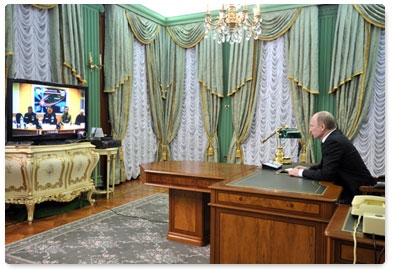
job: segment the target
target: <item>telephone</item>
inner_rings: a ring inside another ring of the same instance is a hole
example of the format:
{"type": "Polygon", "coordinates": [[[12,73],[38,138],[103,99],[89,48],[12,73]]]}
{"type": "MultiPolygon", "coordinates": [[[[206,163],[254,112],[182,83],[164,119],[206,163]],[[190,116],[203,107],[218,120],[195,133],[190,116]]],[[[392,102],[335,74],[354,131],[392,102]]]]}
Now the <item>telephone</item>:
{"type": "Polygon", "coordinates": [[[378,196],[364,195],[356,195],[358,196],[354,196],[354,198],[352,201],[352,207],[351,214],[356,215],[362,215],[362,217],[364,213],[371,213],[383,215],[385,214],[385,197],[378,196]]]}
{"type": "Polygon", "coordinates": [[[351,214],[356,215],[363,218],[363,223],[362,232],[365,233],[374,234],[378,235],[385,236],[385,197],[378,196],[364,195],[358,195],[353,198],[352,205],[351,214]]]}

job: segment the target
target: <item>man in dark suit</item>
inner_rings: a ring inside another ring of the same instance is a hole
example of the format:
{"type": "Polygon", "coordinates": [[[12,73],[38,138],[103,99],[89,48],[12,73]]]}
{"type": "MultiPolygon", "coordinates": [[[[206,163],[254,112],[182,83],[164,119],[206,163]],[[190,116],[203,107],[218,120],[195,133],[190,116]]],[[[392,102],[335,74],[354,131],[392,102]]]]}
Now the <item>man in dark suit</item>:
{"type": "Polygon", "coordinates": [[[321,139],[322,160],[320,164],[309,167],[303,166],[298,166],[288,171],[288,175],[303,177],[320,181],[330,181],[343,187],[343,190],[339,202],[346,203],[350,203],[355,195],[361,195],[359,188],[362,185],[375,185],[374,180],[358,152],[352,143],[341,131],[337,129],[335,120],[332,114],[323,110],[313,115],[310,121],[310,132],[315,139],[321,139]]]}
{"type": "Polygon", "coordinates": [[[43,118],[42,123],[45,124],[56,125],[57,123],[57,119],[55,113],[54,114],[52,106],[48,106],[47,111],[44,115],[43,118]]]}
{"type": "Polygon", "coordinates": [[[33,112],[33,110],[32,106],[28,106],[28,112],[24,114],[24,115],[23,119],[24,123],[28,124],[32,124],[36,126],[37,128],[38,124],[38,121],[36,113],[33,112]]]}

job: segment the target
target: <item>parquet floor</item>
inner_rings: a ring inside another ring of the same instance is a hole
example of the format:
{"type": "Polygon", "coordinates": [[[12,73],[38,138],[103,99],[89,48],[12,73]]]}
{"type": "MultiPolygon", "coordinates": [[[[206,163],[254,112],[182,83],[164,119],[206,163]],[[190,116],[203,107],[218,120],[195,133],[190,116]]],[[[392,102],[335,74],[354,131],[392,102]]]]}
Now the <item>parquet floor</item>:
{"type": "Polygon", "coordinates": [[[5,245],[54,228],[98,213],[127,203],[153,194],[158,193],[168,193],[168,189],[144,185],[139,179],[128,181],[115,186],[115,193],[110,195],[108,200],[105,194],[94,194],[93,198],[97,202],[92,206],[88,206],[45,218],[33,220],[32,224],[28,224],[28,222],[17,222],[7,217],[7,211],[5,214],[5,245]]]}

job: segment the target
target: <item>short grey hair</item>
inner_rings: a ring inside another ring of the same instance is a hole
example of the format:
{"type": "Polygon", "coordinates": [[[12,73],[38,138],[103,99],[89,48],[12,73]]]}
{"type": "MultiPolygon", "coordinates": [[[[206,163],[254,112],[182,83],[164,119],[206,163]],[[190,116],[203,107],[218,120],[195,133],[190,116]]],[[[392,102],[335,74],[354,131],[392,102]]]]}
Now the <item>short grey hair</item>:
{"type": "Polygon", "coordinates": [[[330,112],[326,111],[320,111],[315,114],[317,118],[317,122],[325,124],[326,128],[329,130],[335,129],[337,127],[336,122],[333,116],[330,112]]]}

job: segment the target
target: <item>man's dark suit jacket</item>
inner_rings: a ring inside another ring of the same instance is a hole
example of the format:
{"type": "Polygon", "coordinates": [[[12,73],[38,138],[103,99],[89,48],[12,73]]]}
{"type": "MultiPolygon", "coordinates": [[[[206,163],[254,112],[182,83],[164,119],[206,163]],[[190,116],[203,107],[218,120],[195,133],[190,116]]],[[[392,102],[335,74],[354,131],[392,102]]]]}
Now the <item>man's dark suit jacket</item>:
{"type": "Polygon", "coordinates": [[[343,187],[341,198],[344,203],[351,203],[354,196],[361,194],[359,187],[362,185],[373,185],[375,184],[374,180],[358,152],[350,140],[339,130],[334,130],[327,138],[324,143],[321,144],[322,154],[322,159],[320,164],[312,166],[307,170],[303,170],[303,177],[321,181],[328,181],[332,182],[343,187]]]}

